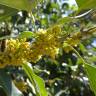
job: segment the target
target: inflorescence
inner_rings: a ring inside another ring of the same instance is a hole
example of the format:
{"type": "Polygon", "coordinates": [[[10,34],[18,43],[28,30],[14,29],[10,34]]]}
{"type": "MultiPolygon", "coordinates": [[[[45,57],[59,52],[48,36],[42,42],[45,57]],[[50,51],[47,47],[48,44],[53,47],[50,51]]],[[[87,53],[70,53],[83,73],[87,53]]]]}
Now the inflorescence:
{"type": "MultiPolygon", "coordinates": [[[[68,52],[72,50],[71,49],[67,44],[69,44],[73,47],[78,45],[79,42],[80,44],[80,40],[84,35],[85,33],[81,34],[83,33],[77,32],[71,36],[67,38],[64,38],[64,36],[62,36],[62,32],[61,28],[62,29],[60,25],[57,25],[53,26],[53,27],[46,30],[41,29],[37,32],[34,34],[36,34],[36,38],[33,39],[35,40],[31,43],[32,42],[27,42],[26,39],[10,39],[6,40],[6,46],[3,52],[1,50],[0,53],[0,68],[3,68],[10,65],[13,66],[19,66],[25,62],[25,61],[28,62],[36,62],[42,58],[42,56],[49,56],[54,59],[55,59],[55,56],[59,53],[59,49],[61,48],[65,49],[63,50],[68,53],[68,52]]],[[[91,34],[94,31],[90,30],[92,31],[91,33],[89,31],[88,35],[89,33],[91,34]]]]}
{"type": "Polygon", "coordinates": [[[37,33],[36,31],[36,36],[35,40],[31,43],[27,42],[26,39],[10,39],[6,40],[6,47],[3,52],[1,50],[0,53],[0,68],[4,68],[6,66],[10,66],[8,65],[15,66],[20,66],[23,62],[27,61],[28,62],[37,62],[42,56],[47,55],[51,57],[51,58],[55,58],[55,55],[58,54],[59,48],[61,45],[59,41],[61,32],[61,27],[57,25],[58,26],[54,26],[54,27],[47,30],[40,29],[37,33]]]}

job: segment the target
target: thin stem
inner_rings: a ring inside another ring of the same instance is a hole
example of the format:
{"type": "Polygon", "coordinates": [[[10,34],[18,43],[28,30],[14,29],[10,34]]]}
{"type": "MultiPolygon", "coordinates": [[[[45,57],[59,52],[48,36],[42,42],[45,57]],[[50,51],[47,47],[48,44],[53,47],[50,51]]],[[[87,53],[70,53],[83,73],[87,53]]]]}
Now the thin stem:
{"type": "Polygon", "coordinates": [[[34,16],[32,12],[31,13],[30,11],[29,16],[31,19],[31,21],[36,32],[37,30],[36,31],[35,21],[36,21],[34,16]]]}
{"type": "Polygon", "coordinates": [[[85,61],[78,52],[75,48],[68,44],[69,48],[70,46],[71,48],[82,61],[83,64],[87,64],[85,61]]]}
{"type": "Polygon", "coordinates": [[[30,16],[33,22],[34,24],[35,22],[35,18],[32,12],[30,12],[30,16]]]}

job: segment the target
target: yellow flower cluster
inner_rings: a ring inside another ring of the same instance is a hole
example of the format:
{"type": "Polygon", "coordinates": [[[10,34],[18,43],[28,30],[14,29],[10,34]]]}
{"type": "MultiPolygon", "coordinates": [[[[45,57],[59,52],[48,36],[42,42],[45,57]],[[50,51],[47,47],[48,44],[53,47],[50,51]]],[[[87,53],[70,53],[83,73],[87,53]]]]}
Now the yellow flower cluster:
{"type": "Polygon", "coordinates": [[[87,39],[93,35],[96,34],[96,27],[92,27],[94,28],[91,28],[83,32],[77,32],[73,34],[65,40],[63,45],[64,49],[65,52],[69,53],[69,51],[73,50],[71,49],[70,45],[71,46],[73,47],[75,46],[76,47],[80,42],[82,38],[83,40],[87,39]],[[69,46],[66,45],[69,44],[70,46],[69,46]]]}
{"type": "MultiPolygon", "coordinates": [[[[57,53],[58,55],[59,49],[60,47],[61,49],[63,45],[64,49],[64,51],[68,53],[68,52],[72,50],[70,46],[75,46],[77,46],[85,33],[77,32],[73,34],[70,35],[72,36],[65,38],[64,37],[64,36],[62,36],[61,26],[60,25],[56,25],[52,27],[47,29],[47,30],[40,29],[39,31],[34,34],[36,34],[36,38],[33,39],[35,40],[31,43],[25,41],[27,40],[23,39],[12,39],[6,40],[6,47],[3,52],[1,50],[0,53],[0,68],[4,68],[4,67],[9,65],[16,66],[20,66],[23,62],[27,61],[28,62],[36,62],[43,56],[49,56],[54,59],[56,55],[57,53]],[[69,47],[68,44],[70,45],[69,47]]],[[[93,30],[92,28],[91,32],[89,29],[88,33],[93,33],[93,32],[96,28],[93,30]]],[[[62,34],[64,35],[66,33],[62,34]]]]}
{"type": "Polygon", "coordinates": [[[61,45],[60,40],[59,42],[61,33],[61,27],[58,25],[54,26],[53,27],[48,29],[49,30],[42,30],[42,29],[37,32],[36,31],[36,36],[37,36],[34,41],[34,42],[31,43],[31,44],[24,39],[20,40],[22,39],[18,40],[20,39],[10,39],[5,41],[7,41],[5,50],[3,51],[4,52],[0,51],[0,68],[4,68],[4,67],[9,65],[16,66],[20,66],[20,63],[21,65],[24,61],[31,62],[31,61],[34,62],[38,61],[41,57],[46,55],[52,57],[50,58],[55,58],[56,54],[58,54],[59,49],[61,45]]]}
{"type": "Polygon", "coordinates": [[[69,46],[65,45],[68,44],[73,47],[75,47],[79,44],[82,37],[81,33],[79,32],[76,33],[71,36],[72,37],[67,38],[64,42],[64,48],[63,48],[66,53],[68,53],[72,50],[69,46]]]}
{"type": "Polygon", "coordinates": [[[31,47],[32,53],[31,51],[30,57],[31,55],[31,60],[34,62],[38,61],[38,58],[39,60],[42,56],[46,55],[52,57],[50,58],[55,58],[56,54],[58,54],[59,49],[61,45],[60,41],[59,41],[61,33],[61,26],[57,25],[53,26],[54,27],[47,29],[49,30],[38,30],[40,31],[36,33],[37,35],[37,39],[36,37],[35,43],[34,41],[31,47]]]}
{"type": "Polygon", "coordinates": [[[11,39],[10,40],[6,40],[7,44],[6,42],[6,47],[4,51],[5,52],[1,52],[0,50],[0,68],[4,68],[5,66],[12,65],[17,66],[21,64],[30,57],[27,56],[29,56],[30,48],[30,44],[24,40],[20,40],[16,39],[17,40],[11,39]]]}

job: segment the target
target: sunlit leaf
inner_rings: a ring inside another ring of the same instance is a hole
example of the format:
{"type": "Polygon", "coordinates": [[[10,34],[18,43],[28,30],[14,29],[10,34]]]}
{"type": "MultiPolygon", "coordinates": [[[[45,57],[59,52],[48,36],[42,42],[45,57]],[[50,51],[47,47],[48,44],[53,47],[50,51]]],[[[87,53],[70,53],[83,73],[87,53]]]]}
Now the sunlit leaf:
{"type": "Polygon", "coordinates": [[[24,70],[28,76],[31,82],[34,86],[36,90],[34,91],[38,91],[37,92],[36,96],[48,96],[47,93],[47,91],[46,91],[43,79],[38,76],[35,74],[34,75],[33,69],[28,66],[28,64],[24,64],[22,65],[24,69],[24,70]]]}
{"type": "Polygon", "coordinates": [[[18,37],[19,38],[30,38],[35,37],[35,34],[33,32],[29,31],[27,32],[26,30],[25,32],[21,32],[18,37]]]}
{"type": "Polygon", "coordinates": [[[85,64],[85,70],[86,68],[88,78],[90,82],[90,83],[91,88],[94,92],[96,96],[96,66],[95,65],[93,66],[94,65],[85,64]]]}
{"type": "Polygon", "coordinates": [[[87,9],[96,8],[96,0],[87,0],[89,1],[85,0],[76,0],[77,3],[80,10],[85,9],[87,9]]]}
{"type": "Polygon", "coordinates": [[[9,19],[7,18],[17,13],[18,11],[15,9],[2,5],[0,5],[0,21],[3,21],[9,19]]]}
{"type": "Polygon", "coordinates": [[[35,7],[38,2],[42,1],[43,0],[38,1],[40,0],[17,0],[19,1],[15,0],[0,0],[0,4],[5,5],[9,7],[21,10],[31,11],[31,9],[35,7]]]}

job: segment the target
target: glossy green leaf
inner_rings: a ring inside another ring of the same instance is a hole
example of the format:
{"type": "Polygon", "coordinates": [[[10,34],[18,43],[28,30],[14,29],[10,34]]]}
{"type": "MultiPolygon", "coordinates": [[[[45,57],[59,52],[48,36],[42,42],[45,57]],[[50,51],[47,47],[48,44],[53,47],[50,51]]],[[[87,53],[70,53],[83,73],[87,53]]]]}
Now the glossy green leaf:
{"type": "Polygon", "coordinates": [[[96,66],[94,65],[85,64],[85,67],[87,74],[90,84],[91,89],[92,89],[96,96],[96,66]]]}
{"type": "Polygon", "coordinates": [[[2,5],[0,5],[0,21],[3,21],[9,19],[7,18],[17,13],[18,11],[15,9],[2,5]]]}
{"type": "Polygon", "coordinates": [[[47,91],[46,91],[43,79],[38,76],[35,74],[34,73],[32,68],[27,65],[29,64],[24,64],[22,65],[24,69],[24,70],[28,76],[31,82],[35,88],[36,94],[36,96],[48,96],[47,91]]]}
{"type": "Polygon", "coordinates": [[[96,8],[96,0],[76,0],[78,6],[80,10],[85,9],[87,9],[96,8]]]}
{"type": "Polygon", "coordinates": [[[29,31],[27,32],[26,30],[25,32],[21,32],[18,37],[19,38],[30,38],[35,37],[35,34],[33,32],[29,31]]]}
{"type": "Polygon", "coordinates": [[[10,76],[2,69],[0,69],[0,87],[3,89],[7,96],[11,96],[12,85],[10,76]]]}
{"type": "Polygon", "coordinates": [[[15,0],[0,0],[0,4],[5,5],[9,7],[21,10],[31,11],[31,9],[35,7],[37,3],[41,1],[42,0],[38,1],[40,0],[17,0],[19,1],[15,0]]]}

